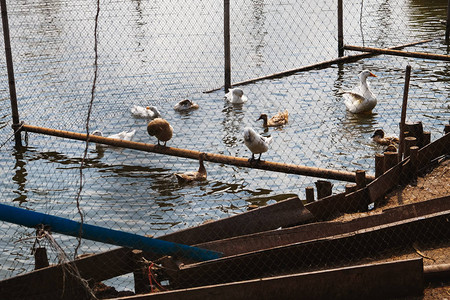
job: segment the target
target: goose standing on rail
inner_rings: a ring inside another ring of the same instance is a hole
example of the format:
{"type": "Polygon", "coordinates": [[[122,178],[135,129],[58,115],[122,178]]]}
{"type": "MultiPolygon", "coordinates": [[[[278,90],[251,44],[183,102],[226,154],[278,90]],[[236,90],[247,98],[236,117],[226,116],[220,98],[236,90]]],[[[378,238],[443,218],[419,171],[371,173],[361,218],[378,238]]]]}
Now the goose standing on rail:
{"type": "Polygon", "coordinates": [[[272,141],[272,137],[264,137],[255,132],[252,128],[248,127],[247,126],[244,130],[244,143],[249,149],[252,153],[252,157],[248,160],[251,162],[255,160],[255,154],[259,154],[259,159],[258,157],[257,161],[260,161],[261,157],[261,154],[268,151],[269,145],[272,141]]]}
{"type": "Polygon", "coordinates": [[[149,106],[143,107],[135,105],[132,106],[131,111],[132,115],[138,118],[143,118],[152,119],[156,118],[161,117],[161,115],[157,108],[154,106],[149,106]]]}
{"type": "Polygon", "coordinates": [[[173,134],[173,128],[169,123],[169,122],[164,119],[160,118],[155,118],[155,119],[149,122],[147,126],[147,131],[150,136],[154,136],[156,137],[158,141],[158,145],[160,145],[160,141],[164,142],[164,146],[166,146],[166,142],[168,141],[172,138],[173,134]]]}
{"type": "Polygon", "coordinates": [[[370,113],[377,103],[377,99],[370,89],[367,80],[368,77],[378,77],[368,70],[364,70],[359,75],[360,79],[360,83],[350,91],[342,91],[344,99],[344,103],[349,111],[356,114],[361,113],[370,113]]]}
{"type": "Polygon", "coordinates": [[[246,95],[244,95],[244,93],[242,89],[238,88],[233,88],[235,89],[229,89],[229,92],[225,94],[225,99],[231,103],[234,104],[242,104],[246,102],[247,102],[248,99],[246,95]]]}
{"type": "Polygon", "coordinates": [[[199,157],[199,167],[198,171],[193,171],[182,173],[175,173],[175,175],[177,179],[179,184],[184,184],[196,181],[203,181],[207,179],[207,172],[203,162],[205,155],[205,153],[201,153],[199,157]]]}
{"type": "Polygon", "coordinates": [[[262,119],[263,121],[263,127],[277,127],[285,125],[288,121],[289,112],[286,109],[284,112],[280,112],[275,115],[269,119],[267,115],[268,114],[261,114],[257,121],[262,119]]]}

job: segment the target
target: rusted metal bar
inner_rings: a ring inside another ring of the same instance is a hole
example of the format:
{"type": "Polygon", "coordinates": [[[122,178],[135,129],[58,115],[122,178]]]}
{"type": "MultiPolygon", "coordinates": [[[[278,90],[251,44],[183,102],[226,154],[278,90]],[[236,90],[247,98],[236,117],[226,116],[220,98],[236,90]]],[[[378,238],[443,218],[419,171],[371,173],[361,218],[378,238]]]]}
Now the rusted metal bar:
{"type": "Polygon", "coordinates": [[[224,66],[224,77],[225,83],[224,81],[225,92],[229,92],[228,91],[231,86],[231,61],[230,38],[230,0],[224,0],[224,61],[225,59],[224,66]]]}
{"type": "MultiPolygon", "coordinates": [[[[238,86],[247,85],[259,81],[277,78],[288,76],[296,73],[301,72],[317,69],[325,68],[331,65],[342,63],[346,63],[373,56],[378,54],[370,52],[360,54],[356,55],[345,56],[330,60],[321,62],[314,64],[301,67],[267,75],[260,77],[238,82],[233,83],[232,86],[238,86]]],[[[433,39],[427,39],[416,42],[400,45],[387,49],[401,49],[407,47],[421,44],[433,41],[433,39]]],[[[223,89],[221,87],[209,90],[203,92],[205,93],[211,93],[223,89]]]]}
{"type": "MultiPolygon", "coordinates": [[[[272,162],[266,161],[254,162],[250,162],[249,159],[229,156],[211,153],[205,153],[204,161],[206,161],[243,167],[293,174],[322,178],[333,179],[351,182],[355,182],[355,173],[351,172],[328,169],[272,162]]],[[[107,138],[93,135],[89,135],[89,140],[89,141],[97,143],[155,153],[198,160],[202,152],[198,151],[176,148],[144,143],[107,138]]],[[[45,134],[47,135],[83,141],[88,139],[86,134],[72,132],[46,128],[24,124],[22,128],[24,131],[45,134]]],[[[369,180],[373,180],[375,176],[367,176],[369,180]]]]}
{"type": "Polygon", "coordinates": [[[401,115],[400,128],[400,132],[399,139],[400,141],[398,153],[398,160],[401,161],[403,156],[404,146],[404,136],[406,116],[407,104],[409,88],[411,70],[411,66],[407,65],[406,69],[405,78],[404,90],[403,97],[401,115]]]}
{"type": "Polygon", "coordinates": [[[338,0],[337,14],[338,16],[338,55],[339,57],[343,57],[344,55],[344,50],[343,46],[344,46],[343,26],[343,0],[338,0]]]}
{"type": "Polygon", "coordinates": [[[6,0],[1,0],[0,3],[3,29],[7,70],[9,86],[10,98],[12,114],[14,135],[15,137],[15,143],[16,147],[21,147],[22,145],[21,139],[20,124],[18,109],[15,81],[13,63],[11,47],[9,28],[6,0]]]}
{"type": "Polygon", "coordinates": [[[446,61],[450,61],[450,56],[447,55],[433,54],[418,52],[410,52],[392,49],[388,49],[369,47],[364,47],[349,45],[344,45],[344,49],[347,50],[366,52],[374,53],[379,54],[385,54],[389,55],[407,57],[427,59],[446,61]]]}

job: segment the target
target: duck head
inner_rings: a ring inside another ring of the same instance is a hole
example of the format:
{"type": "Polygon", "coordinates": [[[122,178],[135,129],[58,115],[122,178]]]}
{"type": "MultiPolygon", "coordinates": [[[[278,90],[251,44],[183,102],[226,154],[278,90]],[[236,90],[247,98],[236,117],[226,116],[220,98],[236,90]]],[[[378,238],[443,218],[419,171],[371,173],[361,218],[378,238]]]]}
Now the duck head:
{"type": "Polygon", "coordinates": [[[384,138],[385,133],[384,132],[382,129],[379,129],[375,130],[375,131],[372,137],[373,138],[377,137],[381,138],[384,138]]]}
{"type": "Polygon", "coordinates": [[[360,74],[360,80],[363,81],[365,80],[369,77],[377,77],[377,76],[368,70],[363,70],[360,74]]]}

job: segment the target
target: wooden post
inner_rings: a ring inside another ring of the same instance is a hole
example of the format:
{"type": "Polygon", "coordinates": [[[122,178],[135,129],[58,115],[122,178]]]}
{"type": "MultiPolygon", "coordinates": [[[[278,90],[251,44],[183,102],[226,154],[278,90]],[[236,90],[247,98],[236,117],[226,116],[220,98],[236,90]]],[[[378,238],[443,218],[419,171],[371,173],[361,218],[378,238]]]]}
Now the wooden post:
{"type": "Polygon", "coordinates": [[[35,270],[36,270],[50,266],[49,265],[49,263],[46,248],[44,247],[39,247],[34,250],[35,264],[35,270]]]}
{"type": "Polygon", "coordinates": [[[18,110],[16,90],[13,64],[11,47],[9,29],[8,16],[7,11],[6,0],[1,0],[0,2],[2,19],[3,31],[4,36],[5,52],[7,69],[9,86],[10,98],[13,122],[12,127],[14,131],[15,141],[15,147],[22,147],[21,139],[20,122],[18,110]]]}
{"type": "Polygon", "coordinates": [[[447,7],[447,13],[446,26],[445,39],[445,43],[447,44],[449,43],[450,27],[450,0],[448,0],[447,7]]]}
{"type": "Polygon", "coordinates": [[[310,186],[309,186],[305,188],[306,200],[307,203],[311,203],[314,202],[314,188],[310,186]]]}
{"type": "Polygon", "coordinates": [[[377,178],[383,174],[384,172],[384,154],[378,153],[376,153],[375,156],[375,178],[377,178]]]}
{"type": "Polygon", "coordinates": [[[423,132],[424,134],[422,122],[418,121],[420,122],[405,123],[404,131],[407,132],[405,136],[411,136],[416,138],[417,139],[416,144],[421,149],[424,145],[424,139],[423,132]]]}
{"type": "Polygon", "coordinates": [[[410,167],[411,175],[412,179],[415,180],[417,179],[417,175],[419,167],[419,163],[418,158],[419,160],[418,151],[420,149],[416,146],[412,146],[410,149],[410,155],[411,169],[410,167]]]}
{"type": "Polygon", "coordinates": [[[397,152],[385,152],[384,155],[384,172],[386,172],[387,171],[398,163],[398,156],[397,152]]]}
{"type": "Polygon", "coordinates": [[[398,155],[398,160],[401,162],[404,149],[404,136],[405,126],[406,114],[408,95],[411,70],[411,66],[407,65],[406,69],[405,80],[403,98],[401,115],[400,128],[400,134],[399,139],[400,141],[398,155]]]}
{"type": "Polygon", "coordinates": [[[364,170],[357,170],[355,173],[356,182],[357,188],[358,189],[364,188],[366,185],[366,175],[364,170]]]}
{"type": "Polygon", "coordinates": [[[133,270],[134,281],[135,293],[137,294],[141,294],[148,293],[151,291],[149,279],[148,274],[148,270],[146,265],[143,261],[143,251],[139,250],[132,250],[132,254],[134,263],[134,272],[133,270]]]}
{"type": "Polygon", "coordinates": [[[446,124],[444,129],[444,133],[447,134],[450,132],[450,124],[446,124]]]}
{"type": "Polygon", "coordinates": [[[357,184],[353,183],[349,183],[345,185],[345,194],[348,194],[353,192],[357,190],[357,184]]]}
{"type": "Polygon", "coordinates": [[[405,158],[409,156],[410,156],[410,148],[414,146],[416,146],[417,140],[415,137],[405,137],[404,141],[405,143],[405,152],[404,156],[405,158]]]}
{"type": "Polygon", "coordinates": [[[330,196],[332,193],[332,186],[333,186],[331,182],[322,180],[318,180],[315,184],[316,185],[317,193],[317,198],[318,200],[325,197],[330,196]]]}
{"type": "Polygon", "coordinates": [[[431,142],[431,132],[429,131],[423,131],[423,147],[427,145],[431,142]]]}
{"type": "Polygon", "coordinates": [[[228,0],[224,0],[224,48],[225,70],[224,78],[225,82],[224,83],[225,92],[226,94],[229,90],[231,86],[231,60],[230,37],[230,1],[228,0]]]}
{"type": "Polygon", "coordinates": [[[338,55],[339,57],[343,57],[344,55],[344,47],[343,28],[343,0],[338,0],[338,9],[337,7],[338,13],[338,55]]]}

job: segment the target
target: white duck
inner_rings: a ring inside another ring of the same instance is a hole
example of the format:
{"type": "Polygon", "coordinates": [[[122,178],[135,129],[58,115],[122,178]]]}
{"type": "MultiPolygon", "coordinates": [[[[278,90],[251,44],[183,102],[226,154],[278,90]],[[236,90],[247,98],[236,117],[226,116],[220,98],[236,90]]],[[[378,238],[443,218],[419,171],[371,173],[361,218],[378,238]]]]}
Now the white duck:
{"type": "Polygon", "coordinates": [[[255,132],[252,128],[248,127],[247,126],[244,130],[244,142],[245,144],[249,149],[252,153],[252,157],[249,161],[254,161],[255,159],[254,155],[259,154],[258,162],[261,158],[261,154],[268,151],[269,145],[272,141],[272,137],[264,137],[255,132]]]}
{"type": "Polygon", "coordinates": [[[144,118],[153,119],[161,116],[159,111],[158,110],[155,106],[149,106],[143,107],[135,105],[133,105],[132,109],[131,107],[131,112],[133,116],[140,118],[144,118]]]}
{"type": "Polygon", "coordinates": [[[199,107],[199,105],[188,99],[184,99],[179,102],[174,106],[174,110],[178,111],[179,112],[186,111],[192,109],[198,109],[199,107]]]}
{"type": "Polygon", "coordinates": [[[225,99],[228,101],[233,104],[240,104],[245,103],[248,99],[246,95],[245,97],[243,90],[239,88],[235,88],[233,89],[229,89],[229,92],[225,94],[225,99]]]}
{"type": "Polygon", "coordinates": [[[370,89],[367,80],[368,77],[378,77],[368,70],[364,70],[359,74],[360,80],[359,85],[354,88],[350,91],[343,91],[344,102],[348,110],[352,113],[358,114],[359,113],[370,113],[377,103],[377,99],[370,89]]]}
{"type": "MultiPolygon", "coordinates": [[[[132,130],[130,131],[123,131],[119,133],[107,136],[109,138],[118,139],[122,140],[131,141],[134,136],[136,132],[136,130],[132,130]]],[[[100,130],[96,130],[91,133],[93,135],[99,136],[103,136],[103,134],[100,130]]]]}

